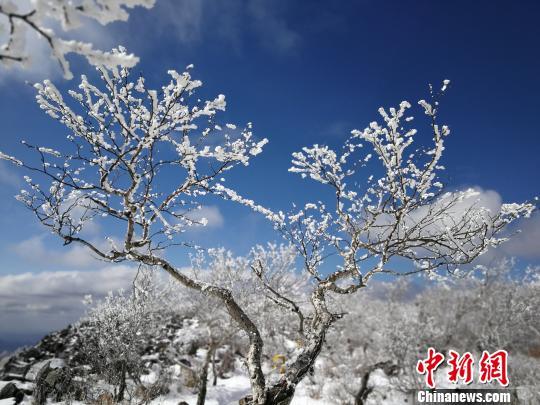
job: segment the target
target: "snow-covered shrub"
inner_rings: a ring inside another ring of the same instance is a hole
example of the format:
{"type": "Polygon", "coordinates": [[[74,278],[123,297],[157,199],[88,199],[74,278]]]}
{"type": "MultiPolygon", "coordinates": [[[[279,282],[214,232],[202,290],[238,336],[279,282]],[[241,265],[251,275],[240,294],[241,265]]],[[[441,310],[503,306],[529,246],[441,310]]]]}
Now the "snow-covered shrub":
{"type": "Polygon", "coordinates": [[[538,281],[538,269],[530,268],[524,272],[516,269],[512,260],[503,260],[492,264],[489,269],[481,267],[463,279],[447,279],[442,282],[423,286],[405,279],[398,283],[381,283],[364,295],[345,298],[346,302],[336,302],[336,308],[346,307],[348,311],[346,320],[338,321],[333,331],[327,335],[326,349],[315,366],[315,373],[307,379],[306,391],[315,398],[321,398],[331,404],[353,404],[362,386],[362,379],[374,366],[389,363],[395,365],[400,372],[394,377],[387,376],[392,388],[407,393],[410,389],[424,387],[424,378],[415,371],[416,362],[424,356],[428,347],[433,347],[445,354],[451,349],[461,353],[470,351],[479,359],[483,349],[492,352],[504,348],[509,354],[509,374],[512,387],[519,387],[519,398],[540,398],[536,389],[540,370],[538,359],[538,337],[540,297],[540,285],[538,281]]]}
{"type": "MultiPolygon", "coordinates": [[[[147,343],[148,333],[153,333],[152,314],[156,300],[155,292],[151,291],[148,277],[142,284],[135,283],[132,291],[128,292],[121,290],[115,293],[111,292],[101,301],[90,309],[84,321],[90,332],[85,333],[82,347],[84,352],[84,356],[90,368],[89,373],[101,379],[113,388],[115,401],[123,401],[129,380],[140,385],[143,371],[143,361],[142,356],[143,348],[147,343]]],[[[87,302],[91,304],[89,296],[87,302]]]]}

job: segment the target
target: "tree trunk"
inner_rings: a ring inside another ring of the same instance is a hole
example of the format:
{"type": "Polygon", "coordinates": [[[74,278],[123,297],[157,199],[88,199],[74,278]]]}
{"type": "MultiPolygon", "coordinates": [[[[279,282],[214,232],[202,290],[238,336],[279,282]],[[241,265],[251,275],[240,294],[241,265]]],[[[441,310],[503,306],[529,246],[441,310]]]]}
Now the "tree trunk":
{"type": "Polygon", "coordinates": [[[391,376],[395,375],[399,372],[399,368],[390,361],[380,362],[376,364],[371,366],[366,370],[361,379],[360,388],[355,397],[355,405],[364,405],[365,401],[371,392],[373,387],[368,387],[369,378],[372,372],[378,369],[382,369],[386,375],[391,376]]]}
{"type": "Polygon", "coordinates": [[[364,405],[364,402],[367,398],[372,389],[367,386],[372,369],[369,369],[368,371],[364,373],[361,379],[360,388],[355,396],[355,400],[354,404],[357,405],[364,405]]]}
{"type": "Polygon", "coordinates": [[[199,391],[197,401],[197,405],[204,405],[206,397],[207,390],[207,386],[208,374],[209,365],[213,356],[214,348],[211,346],[209,346],[206,354],[204,363],[201,372],[199,380],[199,391]]]}
{"type": "Polygon", "coordinates": [[[282,385],[277,384],[276,386],[272,387],[269,391],[267,398],[268,398],[266,403],[270,405],[289,405],[294,397],[295,391],[295,386],[289,384],[285,387],[282,385]]]}
{"type": "MultiPolygon", "coordinates": [[[[277,384],[269,390],[267,394],[266,399],[262,404],[265,405],[289,405],[293,399],[295,391],[295,387],[290,385],[286,386],[277,384]]],[[[247,397],[243,398],[239,401],[239,405],[254,405],[255,403],[252,398],[252,395],[247,397]]]]}
{"type": "MultiPolygon", "coordinates": [[[[294,396],[296,387],[308,373],[312,372],[315,363],[321,351],[326,338],[326,334],[335,319],[326,307],[325,296],[325,291],[323,287],[319,286],[312,294],[311,300],[315,309],[315,316],[311,324],[308,338],[303,349],[292,364],[287,364],[287,369],[284,375],[277,384],[267,390],[266,401],[257,403],[259,404],[270,405],[289,405],[294,396]]],[[[258,404],[249,397],[240,400],[240,405],[258,404]]]]}
{"type": "Polygon", "coordinates": [[[120,366],[120,381],[118,393],[116,397],[116,402],[122,402],[124,399],[124,395],[126,387],[126,367],[125,362],[122,362],[120,366]]]}
{"type": "Polygon", "coordinates": [[[246,364],[248,369],[252,393],[256,404],[264,404],[266,396],[266,384],[261,362],[263,343],[259,330],[255,324],[235,301],[232,293],[228,289],[204,283],[191,279],[179,271],[164,259],[156,256],[131,252],[139,261],[148,265],[159,266],[186,287],[199,291],[204,294],[220,299],[226,307],[228,313],[231,317],[247,335],[249,339],[249,350],[246,360],[246,364]]]}
{"type": "Polygon", "coordinates": [[[211,359],[213,378],[213,386],[216,386],[218,378],[216,366],[216,350],[213,350],[212,355],[212,361],[211,359]]]}

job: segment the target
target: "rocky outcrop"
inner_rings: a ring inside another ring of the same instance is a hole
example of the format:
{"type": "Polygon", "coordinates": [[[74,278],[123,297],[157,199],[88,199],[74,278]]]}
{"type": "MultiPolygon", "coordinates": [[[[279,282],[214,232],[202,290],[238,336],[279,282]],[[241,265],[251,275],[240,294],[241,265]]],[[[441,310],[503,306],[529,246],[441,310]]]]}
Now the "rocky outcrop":
{"type": "MultiPolygon", "coordinates": [[[[95,336],[95,331],[87,324],[81,323],[75,326],[70,326],[60,331],[49,334],[34,346],[21,349],[3,361],[3,368],[0,364],[0,399],[14,398],[17,404],[27,395],[33,395],[33,403],[41,405],[51,401],[69,400],[73,399],[85,402],[87,393],[83,382],[91,372],[88,359],[83,348],[84,341],[90,336],[95,336]]],[[[153,368],[166,369],[177,367],[179,372],[177,378],[180,385],[190,389],[197,386],[197,367],[192,365],[192,355],[202,346],[201,335],[196,322],[191,319],[185,319],[174,314],[169,314],[160,319],[157,327],[152,330],[152,335],[147,336],[144,346],[139,353],[143,362],[143,374],[152,374],[153,368]]],[[[146,398],[164,394],[165,388],[156,383],[140,389],[140,396],[146,398]]],[[[107,403],[107,393],[104,393],[97,402],[107,403]]],[[[93,397],[94,402],[98,399],[93,397]]]]}
{"type": "Polygon", "coordinates": [[[53,360],[45,362],[45,363],[38,372],[36,376],[34,390],[33,394],[34,398],[34,403],[37,405],[42,405],[46,403],[48,397],[53,398],[56,402],[60,401],[65,394],[72,391],[71,388],[72,376],[70,370],[65,366],[63,361],[55,361],[53,360]]]}
{"type": "Polygon", "coordinates": [[[0,400],[12,398],[14,398],[15,402],[15,404],[19,404],[23,399],[25,395],[25,392],[21,389],[14,383],[13,382],[9,382],[0,389],[0,400]]]}

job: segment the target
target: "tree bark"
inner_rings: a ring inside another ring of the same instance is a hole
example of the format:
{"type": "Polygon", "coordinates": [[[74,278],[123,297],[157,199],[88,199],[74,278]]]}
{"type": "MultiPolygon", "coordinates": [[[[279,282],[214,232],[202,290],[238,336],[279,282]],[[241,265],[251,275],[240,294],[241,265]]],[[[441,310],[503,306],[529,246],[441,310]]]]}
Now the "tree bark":
{"type": "Polygon", "coordinates": [[[199,391],[197,401],[197,405],[204,405],[206,397],[207,390],[207,386],[208,374],[209,365],[213,356],[214,348],[211,346],[209,346],[206,354],[204,363],[201,372],[199,380],[199,391]]]}
{"type": "Polygon", "coordinates": [[[204,294],[217,298],[222,301],[231,317],[248,336],[249,340],[249,349],[246,361],[249,375],[253,398],[253,403],[258,404],[265,404],[266,396],[266,384],[261,362],[263,345],[263,341],[257,327],[237,303],[232,294],[228,289],[205,283],[192,279],[178,271],[178,270],[164,259],[156,256],[143,254],[131,251],[131,254],[139,261],[145,264],[155,266],[160,266],[175,279],[186,287],[199,291],[204,294]]]}
{"type": "MultiPolygon", "coordinates": [[[[311,300],[315,310],[315,316],[311,323],[307,332],[307,338],[304,348],[292,364],[287,364],[287,369],[285,374],[277,384],[268,389],[266,400],[263,404],[268,405],[289,405],[294,396],[296,387],[308,373],[312,371],[315,363],[321,351],[326,338],[326,334],[336,318],[327,310],[325,299],[325,285],[319,285],[312,294],[311,300]]],[[[256,404],[250,397],[246,397],[240,401],[240,404],[256,404]]]]}
{"type": "Polygon", "coordinates": [[[365,401],[372,390],[372,387],[368,387],[369,378],[372,372],[378,369],[382,369],[388,376],[396,375],[399,370],[397,366],[390,361],[380,362],[376,364],[371,366],[366,370],[361,379],[360,388],[355,397],[355,405],[364,405],[365,401]]]}
{"type": "Polygon", "coordinates": [[[116,397],[116,402],[122,402],[124,399],[124,395],[126,387],[126,366],[124,361],[122,361],[120,365],[120,381],[118,393],[116,397]]]}
{"type": "Polygon", "coordinates": [[[213,386],[215,386],[217,385],[218,375],[217,377],[216,358],[216,350],[213,350],[212,353],[212,357],[211,361],[213,377],[213,386]]]}

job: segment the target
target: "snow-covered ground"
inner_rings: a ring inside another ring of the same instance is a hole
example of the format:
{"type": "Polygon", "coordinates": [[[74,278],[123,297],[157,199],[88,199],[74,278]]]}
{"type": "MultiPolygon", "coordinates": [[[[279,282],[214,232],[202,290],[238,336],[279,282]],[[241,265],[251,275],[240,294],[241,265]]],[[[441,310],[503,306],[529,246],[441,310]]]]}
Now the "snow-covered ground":
{"type": "MultiPolygon", "coordinates": [[[[209,385],[205,404],[210,405],[221,405],[238,404],[238,401],[250,393],[249,380],[246,376],[237,375],[225,380],[219,380],[216,386],[209,385]]],[[[178,405],[179,402],[184,401],[191,405],[196,403],[197,398],[197,394],[177,394],[158,398],[150,403],[154,405],[178,405]]],[[[296,395],[292,402],[292,405],[322,405],[326,403],[321,400],[317,400],[309,397],[302,386],[300,386],[296,395]]]]}

